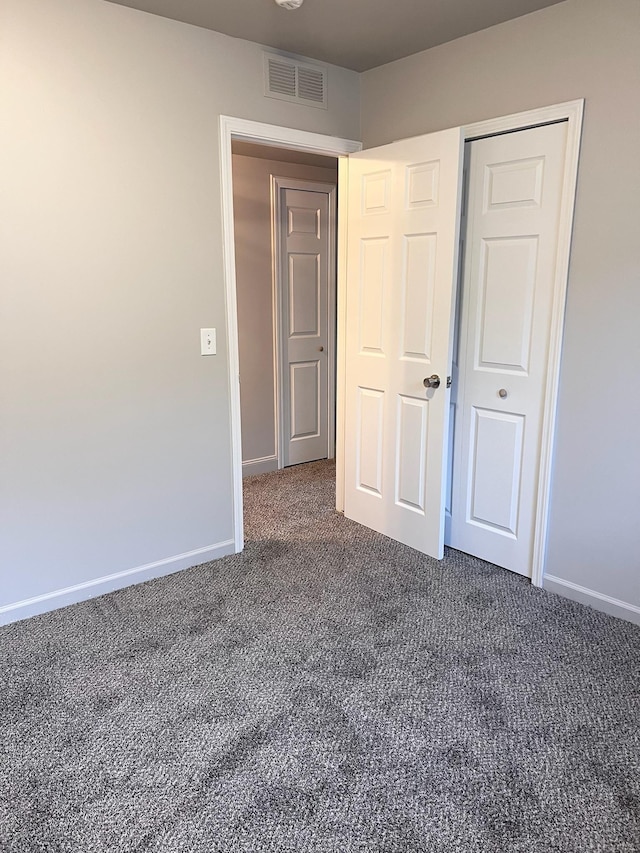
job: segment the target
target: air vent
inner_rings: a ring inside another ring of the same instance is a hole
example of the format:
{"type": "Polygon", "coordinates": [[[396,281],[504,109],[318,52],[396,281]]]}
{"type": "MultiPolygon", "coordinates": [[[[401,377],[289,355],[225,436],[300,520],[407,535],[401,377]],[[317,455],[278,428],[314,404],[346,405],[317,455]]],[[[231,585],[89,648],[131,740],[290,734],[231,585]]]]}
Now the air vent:
{"type": "Polygon", "coordinates": [[[303,66],[299,66],[297,70],[298,95],[300,98],[322,104],[324,103],[325,82],[323,70],[303,66]]]}
{"type": "Polygon", "coordinates": [[[269,94],[276,96],[286,96],[292,98],[296,98],[296,69],[295,65],[286,63],[273,59],[268,59],[268,86],[269,94]]]}
{"type": "Polygon", "coordinates": [[[321,108],[327,108],[327,69],[320,66],[304,64],[298,61],[287,57],[265,53],[265,96],[321,108]]]}

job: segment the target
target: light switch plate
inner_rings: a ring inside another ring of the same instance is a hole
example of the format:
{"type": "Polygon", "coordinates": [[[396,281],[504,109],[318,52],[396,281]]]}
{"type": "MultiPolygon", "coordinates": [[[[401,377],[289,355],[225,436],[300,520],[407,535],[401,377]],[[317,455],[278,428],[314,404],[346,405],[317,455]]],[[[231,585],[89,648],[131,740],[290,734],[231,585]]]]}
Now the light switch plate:
{"type": "Polygon", "coordinates": [[[216,355],[216,328],[205,328],[201,330],[201,355],[216,355]]]}

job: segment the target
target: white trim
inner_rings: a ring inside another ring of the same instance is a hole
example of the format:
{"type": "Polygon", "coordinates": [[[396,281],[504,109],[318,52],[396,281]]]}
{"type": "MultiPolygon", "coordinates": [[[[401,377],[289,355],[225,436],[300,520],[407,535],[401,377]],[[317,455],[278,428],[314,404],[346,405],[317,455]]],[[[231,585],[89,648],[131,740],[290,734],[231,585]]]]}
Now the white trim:
{"type": "Polygon", "coordinates": [[[564,174],[558,230],[558,240],[553,302],[550,323],[550,335],[547,368],[547,381],[544,405],[533,546],[531,582],[535,586],[542,586],[545,564],[553,462],[553,451],[556,422],[560,367],[573,219],[580,145],[584,107],[584,99],[544,107],[464,126],[466,139],[522,129],[537,125],[564,120],[568,121],[564,174]]]}
{"type": "Polygon", "coordinates": [[[242,451],[239,360],[236,283],[236,274],[234,242],[232,164],[231,130],[225,123],[225,117],[220,116],[220,166],[224,271],[225,289],[225,310],[226,322],[230,431],[231,437],[232,495],[232,525],[235,553],[242,551],[244,539],[242,497],[242,451]]]}
{"type": "Polygon", "coordinates": [[[555,593],[587,605],[611,615],[619,617],[640,625],[640,607],[552,575],[546,575],[544,579],[543,588],[547,591],[555,593]]]}
{"type": "Polygon", "coordinates": [[[242,462],[242,472],[243,478],[260,474],[272,472],[278,470],[280,466],[277,455],[273,455],[242,462]]]}
{"type": "Polygon", "coordinates": [[[465,140],[523,129],[557,121],[582,119],[584,104],[584,99],[577,100],[546,106],[463,125],[465,140]]]}
{"type": "Polygon", "coordinates": [[[276,459],[278,469],[283,468],[284,451],[281,406],[282,373],[280,351],[280,289],[278,285],[280,242],[280,233],[276,225],[276,218],[277,190],[271,175],[270,186],[271,242],[272,291],[272,345],[273,367],[273,403],[276,459]]]}
{"type": "Polygon", "coordinates": [[[233,539],[214,544],[130,569],[64,588],[31,598],[6,605],[0,607],[0,625],[6,624],[44,613],[126,587],[183,570],[233,553],[234,549],[233,539]]]}
{"type": "Polygon", "coordinates": [[[241,422],[239,375],[238,337],[233,212],[232,139],[237,138],[261,144],[337,157],[345,156],[362,148],[361,142],[222,115],[220,119],[220,167],[225,305],[228,359],[229,415],[230,419],[233,511],[232,521],[235,552],[241,552],[243,545],[241,422]]]}
{"type": "Polygon", "coordinates": [[[275,381],[276,440],[279,467],[283,467],[285,455],[284,423],[285,419],[283,392],[284,384],[284,366],[285,362],[284,341],[281,331],[283,325],[282,274],[283,266],[281,228],[281,189],[291,189],[323,193],[328,196],[328,258],[327,327],[328,331],[327,346],[328,416],[327,457],[332,459],[335,454],[335,352],[336,292],[336,241],[335,236],[337,183],[314,181],[271,175],[271,215],[273,272],[274,350],[276,362],[275,381]]]}
{"type": "Polygon", "coordinates": [[[358,141],[327,135],[221,115],[220,120],[221,141],[227,142],[230,151],[232,138],[241,139],[246,142],[252,142],[268,146],[293,150],[299,150],[332,157],[346,156],[362,149],[362,144],[358,141]]]}
{"type": "Polygon", "coordinates": [[[343,189],[338,194],[337,263],[337,307],[336,396],[336,511],[344,513],[345,499],[345,468],[344,457],[345,435],[345,399],[346,377],[346,296],[347,274],[347,248],[348,194],[346,190],[348,186],[349,158],[339,158],[338,163],[338,187],[343,189]]]}

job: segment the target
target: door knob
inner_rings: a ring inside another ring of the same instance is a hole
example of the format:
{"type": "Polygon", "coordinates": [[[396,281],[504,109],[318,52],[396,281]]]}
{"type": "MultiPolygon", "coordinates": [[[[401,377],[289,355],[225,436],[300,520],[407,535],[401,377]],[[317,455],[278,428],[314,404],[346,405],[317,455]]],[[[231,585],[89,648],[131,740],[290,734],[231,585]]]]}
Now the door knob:
{"type": "Polygon", "coordinates": [[[424,379],[423,382],[425,388],[430,388],[437,389],[440,385],[440,378],[437,374],[433,374],[433,375],[424,379]]]}
{"type": "Polygon", "coordinates": [[[325,351],[324,350],[324,345],[323,347],[322,345],[318,347],[318,351],[321,352],[325,351]]]}

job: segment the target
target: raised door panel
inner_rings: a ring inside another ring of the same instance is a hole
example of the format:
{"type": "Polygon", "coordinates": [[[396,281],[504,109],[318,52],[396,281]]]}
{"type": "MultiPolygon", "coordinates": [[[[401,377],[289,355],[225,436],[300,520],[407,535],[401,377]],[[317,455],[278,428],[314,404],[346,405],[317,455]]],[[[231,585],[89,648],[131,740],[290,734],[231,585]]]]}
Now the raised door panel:
{"type": "Polygon", "coordinates": [[[363,239],[360,245],[360,256],[359,330],[360,352],[364,354],[382,355],[384,351],[384,335],[385,303],[389,288],[390,260],[390,243],[388,235],[380,237],[363,239]]]}
{"type": "Polygon", "coordinates": [[[484,202],[484,211],[530,207],[540,207],[541,204],[545,157],[525,158],[502,162],[491,163],[486,166],[484,202]]]}
{"type": "Polygon", "coordinates": [[[290,205],[287,208],[287,236],[290,237],[294,235],[310,235],[319,240],[321,239],[321,208],[317,206],[310,206],[309,208],[290,205]]]}
{"type": "Polygon", "coordinates": [[[421,207],[438,206],[438,198],[440,171],[440,160],[428,162],[413,164],[406,167],[406,209],[415,209],[421,207]]]}
{"type": "Polygon", "coordinates": [[[528,373],[533,314],[538,242],[538,236],[483,239],[481,243],[480,278],[478,283],[477,320],[476,338],[477,344],[476,369],[528,373]]]}
{"type": "Polygon", "coordinates": [[[380,498],[382,497],[382,474],[384,439],[384,392],[376,389],[358,388],[356,432],[357,437],[356,456],[356,485],[358,489],[363,490],[380,498]]]}
{"type": "Polygon", "coordinates": [[[376,171],[362,175],[361,206],[363,216],[383,214],[388,214],[390,210],[392,183],[392,174],[391,170],[386,170],[382,171],[376,171]]]}
{"type": "Polygon", "coordinates": [[[519,498],[521,483],[523,440],[525,419],[523,415],[474,407],[471,424],[470,446],[469,495],[468,520],[473,524],[487,526],[497,533],[513,537],[517,536],[519,498]]]}
{"type": "Polygon", "coordinates": [[[289,337],[296,337],[318,336],[320,332],[321,296],[320,277],[320,254],[304,254],[291,252],[288,257],[289,275],[289,337]]]}
{"type": "Polygon", "coordinates": [[[426,443],[428,427],[428,402],[423,400],[402,396],[398,398],[397,414],[396,483],[396,503],[410,510],[424,515],[425,509],[426,453],[426,443]]]}
{"type": "Polygon", "coordinates": [[[433,321],[437,238],[437,234],[413,234],[403,236],[403,255],[402,297],[403,305],[402,347],[402,357],[420,360],[427,363],[431,360],[433,321]]]}
{"type": "Polygon", "coordinates": [[[291,398],[290,415],[291,419],[290,430],[291,442],[312,437],[319,437],[321,428],[320,419],[320,365],[318,361],[294,363],[290,364],[290,382],[291,398]]]}

